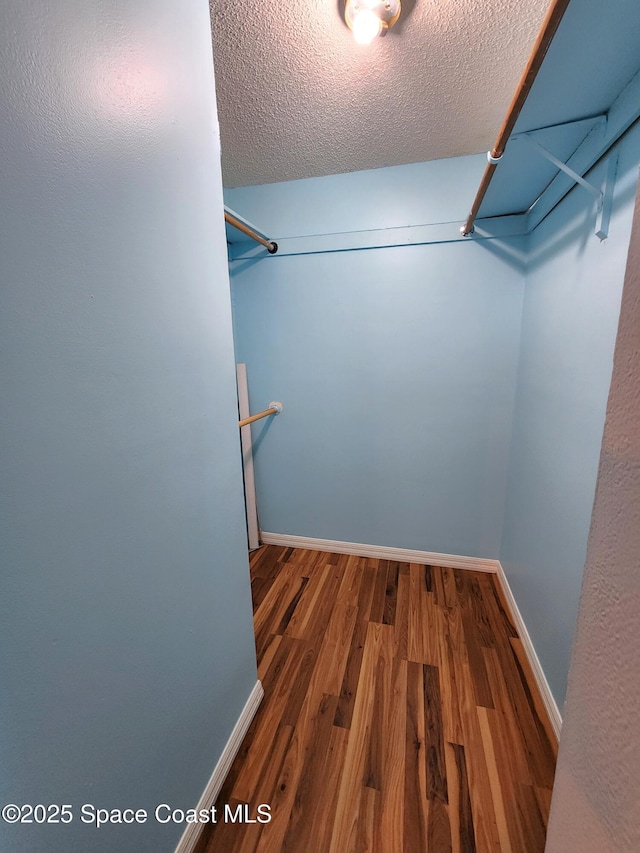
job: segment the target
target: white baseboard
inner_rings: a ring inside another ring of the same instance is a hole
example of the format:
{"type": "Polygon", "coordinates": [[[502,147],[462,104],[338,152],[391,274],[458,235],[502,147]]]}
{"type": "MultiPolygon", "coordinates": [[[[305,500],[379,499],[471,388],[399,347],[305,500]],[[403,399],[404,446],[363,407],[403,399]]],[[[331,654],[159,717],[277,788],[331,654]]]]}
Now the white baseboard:
{"type": "Polygon", "coordinates": [[[337,553],[392,560],[401,562],[416,563],[494,573],[498,573],[499,561],[497,560],[453,555],[400,548],[312,538],[277,533],[261,532],[261,541],[266,544],[337,553]]]}
{"type": "MultiPolygon", "coordinates": [[[[256,713],[264,695],[264,691],[261,682],[257,680],[227,742],[196,808],[198,810],[208,810],[214,805],[233,761],[241,745],[243,739],[256,713]]],[[[192,853],[197,843],[201,830],[206,824],[191,823],[187,825],[183,834],[176,848],[174,853],[192,853]]]]}
{"type": "Polygon", "coordinates": [[[509,612],[526,654],[534,676],[540,694],[557,740],[559,741],[562,724],[562,718],[558,707],[550,688],[532,642],[501,563],[498,561],[497,579],[504,593],[509,612]]]}

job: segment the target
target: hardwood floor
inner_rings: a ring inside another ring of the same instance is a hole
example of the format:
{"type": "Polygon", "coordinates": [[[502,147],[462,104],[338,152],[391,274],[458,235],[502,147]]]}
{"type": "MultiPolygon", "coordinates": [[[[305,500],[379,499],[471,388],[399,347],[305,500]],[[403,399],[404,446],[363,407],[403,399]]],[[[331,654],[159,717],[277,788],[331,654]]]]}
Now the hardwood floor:
{"type": "Polygon", "coordinates": [[[450,853],[543,852],[557,747],[518,638],[504,608],[493,575],[466,571],[263,545],[251,558],[256,647],[265,696],[218,798],[218,824],[205,827],[196,853],[450,853]],[[271,806],[270,823],[238,824],[224,821],[224,805],[248,804],[252,819],[259,803],[271,806]]]}

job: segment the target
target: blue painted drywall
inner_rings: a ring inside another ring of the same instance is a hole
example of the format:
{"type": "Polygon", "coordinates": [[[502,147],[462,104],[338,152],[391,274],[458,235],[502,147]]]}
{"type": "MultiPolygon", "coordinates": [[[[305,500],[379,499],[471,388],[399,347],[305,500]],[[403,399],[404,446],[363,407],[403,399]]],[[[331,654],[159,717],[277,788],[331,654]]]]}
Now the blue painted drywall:
{"type": "MultiPolygon", "coordinates": [[[[262,409],[272,398],[284,401],[284,413],[276,419],[254,427],[257,494],[263,531],[493,558],[500,546],[523,289],[522,240],[506,244],[494,240],[490,249],[472,242],[400,247],[234,262],[230,264],[237,358],[247,363],[252,408],[262,409]]],[[[294,228],[298,217],[300,231],[328,232],[345,199],[353,214],[348,228],[399,226],[441,215],[441,221],[464,218],[473,182],[466,173],[482,171],[481,157],[387,170],[231,191],[226,200],[266,230],[267,210],[275,211],[275,233],[294,228]],[[413,212],[401,208],[407,194],[413,212]]]]}
{"type": "MultiPolygon", "coordinates": [[[[560,707],[564,700],[572,639],[577,613],[605,414],[636,186],[640,127],[633,129],[619,145],[620,157],[610,238],[601,243],[594,237],[596,211],[590,195],[578,187],[530,236],[516,402],[501,560],[553,693],[560,707]]],[[[602,163],[589,177],[599,187],[604,172],[602,163]]]]}
{"type": "Polygon", "coordinates": [[[0,539],[2,543],[0,780],[2,802],[72,804],[76,815],[71,825],[0,825],[1,850],[94,853],[173,850],[185,825],[156,823],[95,829],[80,822],[79,808],[85,803],[108,808],[151,808],[162,802],[186,809],[196,804],[257,678],[243,512],[231,322],[208,7],[206,2],[123,0],[53,4],[7,0],[0,14],[0,196],[2,427],[0,539]]]}
{"type": "Polygon", "coordinates": [[[464,221],[472,204],[474,189],[482,178],[487,156],[480,154],[442,160],[252,187],[225,189],[225,202],[274,238],[298,237],[451,222],[464,221]]]}

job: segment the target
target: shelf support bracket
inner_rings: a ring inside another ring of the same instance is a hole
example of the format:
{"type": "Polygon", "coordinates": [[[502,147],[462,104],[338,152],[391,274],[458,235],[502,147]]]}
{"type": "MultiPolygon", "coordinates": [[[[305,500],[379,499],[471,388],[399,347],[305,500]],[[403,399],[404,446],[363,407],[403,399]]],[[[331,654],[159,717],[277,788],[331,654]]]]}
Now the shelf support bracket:
{"type": "Polygon", "coordinates": [[[598,208],[600,211],[603,201],[604,192],[591,184],[552,153],[534,139],[527,133],[523,133],[519,137],[526,139],[541,155],[566,174],[575,182],[579,184],[594,196],[595,196],[598,202],[598,208]]]}
{"type": "Polygon", "coordinates": [[[602,242],[608,237],[613,201],[613,195],[617,173],[618,161],[618,153],[614,152],[608,157],[606,165],[606,173],[603,185],[602,194],[602,203],[599,208],[596,223],[596,236],[602,242]]]}
{"type": "Polygon", "coordinates": [[[573,180],[587,190],[597,200],[597,216],[595,234],[601,242],[608,237],[612,208],[614,187],[617,173],[618,155],[615,151],[606,160],[606,174],[601,188],[596,187],[576,172],[533,138],[527,132],[519,135],[530,143],[539,153],[573,180]]]}

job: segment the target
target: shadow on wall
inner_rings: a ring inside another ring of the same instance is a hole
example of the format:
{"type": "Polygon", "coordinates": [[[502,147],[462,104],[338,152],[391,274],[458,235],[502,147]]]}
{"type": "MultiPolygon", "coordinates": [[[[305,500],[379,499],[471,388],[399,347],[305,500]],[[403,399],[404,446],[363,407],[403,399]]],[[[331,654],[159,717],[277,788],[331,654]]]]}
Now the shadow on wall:
{"type": "Polygon", "coordinates": [[[523,237],[516,244],[513,238],[509,241],[504,241],[496,239],[490,239],[475,241],[498,259],[517,272],[523,274],[527,267],[527,255],[522,241],[527,238],[523,237]]]}
{"type": "Polygon", "coordinates": [[[252,444],[254,455],[259,450],[260,446],[269,432],[275,419],[274,417],[264,418],[262,423],[262,427],[256,436],[252,436],[252,444]]]}
{"type": "Polygon", "coordinates": [[[230,267],[229,271],[231,276],[249,269],[257,263],[263,260],[267,256],[257,255],[259,256],[240,260],[230,261],[230,267]]]}
{"type": "MultiPolygon", "coordinates": [[[[589,240],[597,240],[595,233],[595,226],[597,213],[595,202],[587,205],[582,218],[576,221],[575,225],[570,229],[558,231],[554,236],[545,240],[544,244],[534,249],[529,253],[528,262],[529,270],[533,269],[549,260],[557,254],[575,244],[579,244],[579,254],[582,255],[589,240]]],[[[615,195],[614,204],[614,211],[634,202],[636,194],[636,169],[634,168],[631,176],[633,180],[628,182],[626,174],[617,176],[616,188],[624,182],[622,191],[615,195]]],[[[586,193],[581,187],[576,185],[564,199],[563,204],[573,193],[586,193]]],[[[541,227],[548,217],[544,218],[538,227],[541,227]]],[[[597,187],[598,183],[594,176],[593,181],[597,187]]]]}

